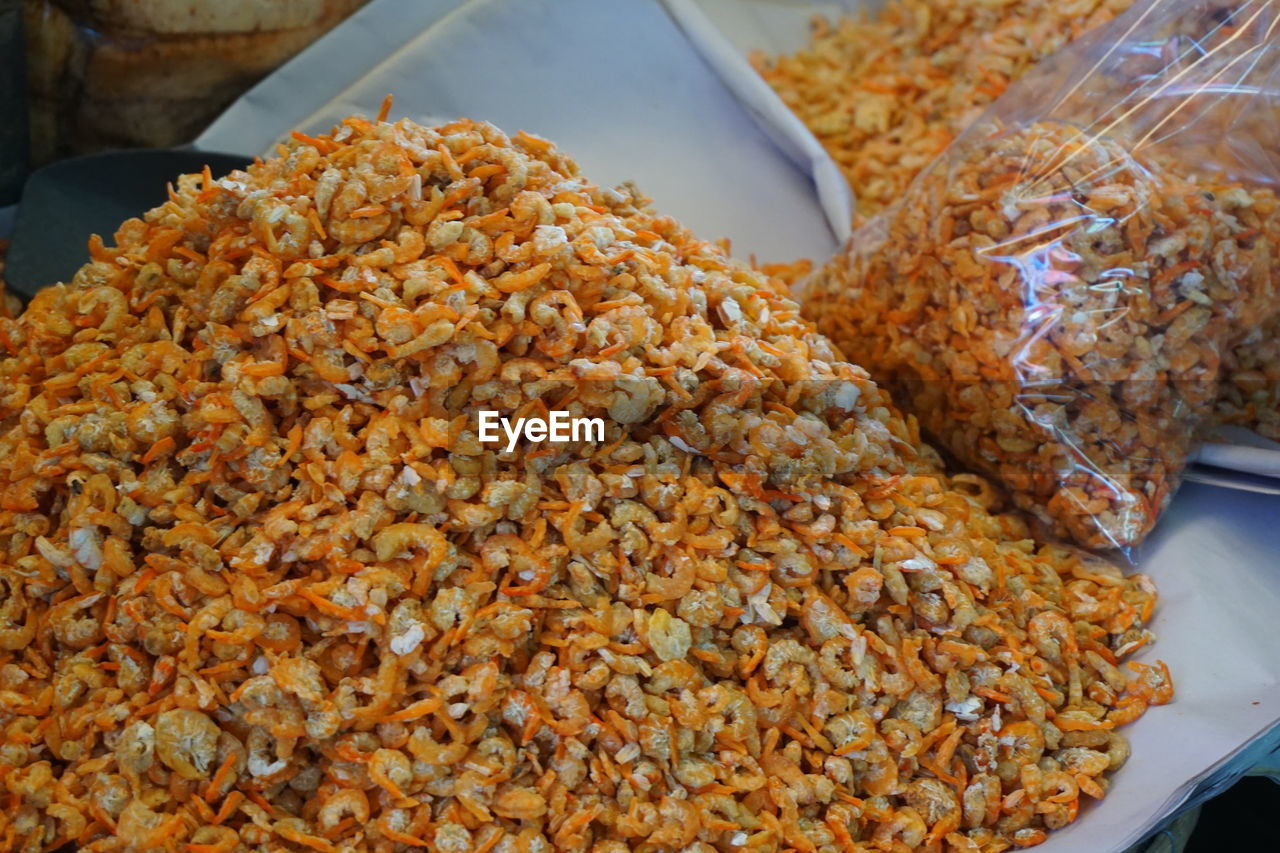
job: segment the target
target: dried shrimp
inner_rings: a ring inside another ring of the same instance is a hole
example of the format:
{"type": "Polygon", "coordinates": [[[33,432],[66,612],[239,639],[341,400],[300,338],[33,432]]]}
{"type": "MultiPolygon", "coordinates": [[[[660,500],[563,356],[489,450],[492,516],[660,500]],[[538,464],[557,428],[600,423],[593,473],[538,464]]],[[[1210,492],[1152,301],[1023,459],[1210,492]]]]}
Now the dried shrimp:
{"type": "Polygon", "coordinates": [[[36,852],[69,842],[84,851],[567,851],[1002,850],[1034,843],[1075,818],[1082,799],[1102,797],[1129,750],[1117,727],[1172,696],[1163,666],[1120,662],[1145,644],[1156,593],[1148,580],[1061,546],[1040,545],[979,476],[945,476],[937,457],[861,368],[843,362],[778,284],[647,208],[633,190],[597,188],[549,141],[466,120],[436,128],[351,118],[323,137],[298,135],[276,156],[218,180],[208,173],[179,177],[167,203],[124,225],[69,282],[42,290],[18,319],[0,319],[0,727],[1,848],[36,852]],[[502,447],[478,440],[477,410],[603,417],[604,440],[502,447]]]}

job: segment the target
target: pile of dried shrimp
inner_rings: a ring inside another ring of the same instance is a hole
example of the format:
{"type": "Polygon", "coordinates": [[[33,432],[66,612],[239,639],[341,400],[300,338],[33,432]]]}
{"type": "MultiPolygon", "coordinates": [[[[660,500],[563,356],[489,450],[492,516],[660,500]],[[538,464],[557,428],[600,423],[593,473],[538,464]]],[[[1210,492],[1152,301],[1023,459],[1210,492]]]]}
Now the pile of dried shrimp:
{"type": "Polygon", "coordinates": [[[1156,593],[1148,580],[1058,546],[1037,545],[979,477],[943,475],[938,460],[860,368],[842,362],[779,285],[650,210],[632,191],[594,187],[550,142],[467,120],[437,128],[350,118],[325,137],[298,135],[278,156],[226,177],[182,176],[166,204],[125,225],[70,282],[44,289],[17,320],[0,320],[0,672],[1,848],[34,852],[69,843],[85,851],[581,851],[998,851],[1037,843],[1105,791],[1129,750],[1117,728],[1173,694],[1165,667],[1118,662],[1146,643],[1156,593]],[[503,447],[478,441],[478,410],[527,415],[556,410],[606,419],[604,441],[503,447]]]}

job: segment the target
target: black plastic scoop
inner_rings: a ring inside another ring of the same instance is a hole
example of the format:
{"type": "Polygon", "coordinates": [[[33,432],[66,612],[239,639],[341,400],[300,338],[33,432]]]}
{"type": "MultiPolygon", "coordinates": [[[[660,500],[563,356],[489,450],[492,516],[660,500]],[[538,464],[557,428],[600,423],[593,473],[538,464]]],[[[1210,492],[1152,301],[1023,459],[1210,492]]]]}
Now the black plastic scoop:
{"type": "Polygon", "coordinates": [[[87,242],[92,234],[99,234],[110,246],[113,234],[124,220],[139,216],[168,199],[166,187],[181,174],[201,171],[207,163],[215,177],[248,165],[252,157],[184,149],[141,149],[97,153],[53,163],[36,171],[26,180],[4,272],[7,285],[15,292],[28,298],[45,285],[69,280],[88,259],[87,242]]]}

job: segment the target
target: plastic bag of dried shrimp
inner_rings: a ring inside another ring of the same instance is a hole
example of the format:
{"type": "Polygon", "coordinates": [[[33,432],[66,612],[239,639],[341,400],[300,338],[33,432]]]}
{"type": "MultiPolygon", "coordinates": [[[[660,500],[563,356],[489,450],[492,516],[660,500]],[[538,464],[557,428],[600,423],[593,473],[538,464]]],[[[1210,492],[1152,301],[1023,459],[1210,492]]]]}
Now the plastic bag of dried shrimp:
{"type": "Polygon", "coordinates": [[[895,389],[899,402],[962,463],[999,478],[1018,505],[1036,515],[1056,533],[1091,547],[1133,547],[1150,531],[1176,488],[1198,428],[1217,395],[1223,356],[1277,310],[1275,249],[1280,217],[1274,189],[1280,162],[1272,141],[1280,137],[1280,9],[1267,0],[1227,3],[1198,0],[1157,0],[1142,4],[1066,48],[1018,82],[919,176],[899,203],[855,230],[845,249],[805,287],[806,311],[845,352],[895,389]]]}

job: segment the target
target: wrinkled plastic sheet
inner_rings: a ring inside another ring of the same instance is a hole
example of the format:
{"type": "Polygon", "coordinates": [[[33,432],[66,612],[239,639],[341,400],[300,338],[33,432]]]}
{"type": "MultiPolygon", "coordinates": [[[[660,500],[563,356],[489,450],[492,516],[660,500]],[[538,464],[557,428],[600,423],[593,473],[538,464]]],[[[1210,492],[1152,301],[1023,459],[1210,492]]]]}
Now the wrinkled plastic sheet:
{"type": "MultiPolygon", "coordinates": [[[[694,44],[656,0],[602,4],[586,0],[475,0],[469,3],[376,1],[238,101],[197,143],[203,148],[264,153],[294,127],[318,131],[349,112],[375,114],[385,93],[396,94],[395,113],[423,119],[468,115],[552,138],[579,159],[586,174],[599,183],[633,180],[664,210],[708,237],[730,236],[738,253],[776,262],[806,256],[822,262],[838,244],[801,145],[777,141],[777,130],[761,130],[759,109],[741,106],[741,93],[722,80],[723,68],[703,58],[708,47],[694,44]]],[[[1178,808],[1215,791],[1274,746],[1280,714],[1280,633],[1273,629],[1280,602],[1280,554],[1273,531],[1280,514],[1280,497],[1191,483],[1181,490],[1140,557],[1140,568],[1154,577],[1162,596],[1152,624],[1159,640],[1137,658],[1166,660],[1174,675],[1178,698],[1127,727],[1134,753],[1103,802],[1088,806],[1077,823],[1051,836],[1043,851],[1119,851],[1143,838],[1178,808]]],[[[744,47],[793,48],[802,43],[812,4],[761,0],[706,0],[709,12],[734,16],[722,29],[738,38],[734,55],[744,47]]],[[[671,12],[694,8],[681,0],[671,0],[671,12]]]]}

